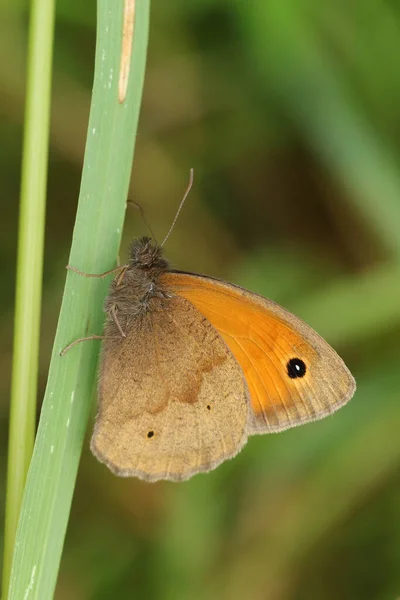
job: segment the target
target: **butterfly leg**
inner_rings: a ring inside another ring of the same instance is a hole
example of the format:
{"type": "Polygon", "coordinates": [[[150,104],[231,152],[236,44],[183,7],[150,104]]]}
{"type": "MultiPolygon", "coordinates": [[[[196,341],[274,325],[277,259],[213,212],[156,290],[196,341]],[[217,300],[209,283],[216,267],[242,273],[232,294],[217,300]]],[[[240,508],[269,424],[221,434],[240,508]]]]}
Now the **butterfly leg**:
{"type": "MultiPolygon", "coordinates": [[[[75,268],[70,265],[67,265],[66,268],[76,273],[81,276],[88,277],[97,278],[101,278],[113,273],[120,271],[120,273],[117,282],[117,286],[122,282],[126,272],[128,265],[122,265],[105,272],[101,274],[90,274],[82,272],[75,268]]],[[[80,338],[72,342],[68,345],[60,352],[60,356],[63,356],[70,349],[77,344],[81,342],[96,339],[102,340],[106,336],[93,334],[93,335],[80,338]]],[[[111,315],[116,324],[119,331],[122,337],[126,337],[126,335],[122,329],[117,317],[116,312],[116,306],[113,306],[111,310],[111,315]]]]}
{"type": "Polygon", "coordinates": [[[124,332],[118,319],[116,309],[117,309],[117,305],[114,304],[111,309],[110,312],[113,319],[122,337],[124,338],[126,337],[126,333],[124,332]]]}
{"type": "Polygon", "coordinates": [[[104,338],[110,339],[110,337],[116,339],[120,339],[120,336],[106,336],[93,334],[93,335],[77,339],[72,342],[68,345],[60,352],[60,356],[64,356],[66,353],[68,351],[74,346],[80,343],[85,341],[96,340],[101,340],[106,339],[104,338]]]}
{"type": "Polygon", "coordinates": [[[77,339],[68,345],[60,352],[60,356],[64,356],[68,350],[70,350],[72,347],[81,342],[96,339],[104,339],[105,336],[99,335],[94,335],[96,334],[89,336],[77,339]]]}
{"type": "Polygon", "coordinates": [[[91,278],[102,278],[108,275],[121,271],[123,272],[123,276],[121,273],[122,278],[125,273],[127,268],[128,268],[128,265],[120,265],[103,273],[99,274],[91,274],[80,271],[74,267],[70,265],[66,265],[66,269],[74,272],[81,276],[91,278]]]}

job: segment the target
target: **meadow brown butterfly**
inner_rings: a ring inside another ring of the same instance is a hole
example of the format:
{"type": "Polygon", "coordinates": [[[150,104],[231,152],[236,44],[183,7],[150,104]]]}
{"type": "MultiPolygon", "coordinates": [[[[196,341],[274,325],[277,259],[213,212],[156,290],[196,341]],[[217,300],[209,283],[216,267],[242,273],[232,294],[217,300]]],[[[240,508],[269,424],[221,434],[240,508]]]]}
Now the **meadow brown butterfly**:
{"type": "Polygon", "coordinates": [[[328,344],[304,322],[272,301],[242,288],[210,277],[171,270],[162,254],[162,247],[145,237],[135,241],[131,246],[129,260],[112,282],[105,307],[107,315],[101,360],[98,393],[99,408],[91,444],[92,453],[116,474],[122,476],[135,476],[148,481],[165,480],[179,481],[213,469],[225,460],[237,454],[246,442],[249,435],[276,432],[324,417],[336,411],[351,398],[355,390],[355,381],[342,360],[328,344]]]}

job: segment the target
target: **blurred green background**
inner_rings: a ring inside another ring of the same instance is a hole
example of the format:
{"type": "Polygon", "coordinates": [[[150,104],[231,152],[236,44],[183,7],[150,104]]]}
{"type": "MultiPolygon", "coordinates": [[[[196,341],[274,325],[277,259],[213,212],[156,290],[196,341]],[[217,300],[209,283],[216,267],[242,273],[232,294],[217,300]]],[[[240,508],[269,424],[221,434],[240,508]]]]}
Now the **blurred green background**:
{"type": "MultiPolygon", "coordinates": [[[[118,479],[92,457],[86,443],[79,473],[56,594],[56,600],[177,599],[354,600],[394,600],[400,596],[400,355],[398,339],[400,328],[400,9],[395,1],[281,0],[253,3],[224,0],[153,2],[147,74],[130,194],[142,207],[159,240],[166,233],[186,186],[190,167],[195,167],[195,185],[165,249],[173,266],[229,279],[280,302],[314,326],[341,354],[359,382],[355,398],[343,410],[323,421],[277,435],[252,438],[241,454],[212,473],[178,484],[118,479]]],[[[96,7],[94,1],[58,0],[57,12],[41,346],[39,403],[43,395],[64,280],[78,195],[93,75],[96,7]]],[[[0,320],[0,516],[3,523],[17,234],[28,15],[26,1],[20,0],[11,6],[0,5],[0,203],[1,303],[0,320]]],[[[121,258],[132,237],[148,233],[137,211],[128,208],[121,258]]]]}

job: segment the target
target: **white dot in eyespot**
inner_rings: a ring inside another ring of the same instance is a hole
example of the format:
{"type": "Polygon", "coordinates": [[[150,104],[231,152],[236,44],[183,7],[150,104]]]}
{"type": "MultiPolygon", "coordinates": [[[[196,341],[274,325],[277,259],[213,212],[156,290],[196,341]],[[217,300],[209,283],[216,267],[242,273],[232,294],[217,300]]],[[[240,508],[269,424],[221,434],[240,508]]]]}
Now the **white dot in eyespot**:
{"type": "Polygon", "coordinates": [[[304,376],[307,370],[304,361],[298,358],[293,358],[288,361],[287,366],[287,373],[290,378],[295,379],[299,378],[304,376]]]}

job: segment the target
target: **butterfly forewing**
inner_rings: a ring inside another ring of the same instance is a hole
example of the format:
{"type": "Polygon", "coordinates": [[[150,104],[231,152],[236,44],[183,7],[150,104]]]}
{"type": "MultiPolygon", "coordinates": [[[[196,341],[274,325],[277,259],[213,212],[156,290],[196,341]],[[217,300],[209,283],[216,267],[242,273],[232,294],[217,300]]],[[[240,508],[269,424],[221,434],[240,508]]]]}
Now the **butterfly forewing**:
{"type": "Polygon", "coordinates": [[[280,431],[290,427],[321,418],[337,410],[351,398],[355,389],[354,379],[340,357],[311,327],[275,303],[239,287],[211,278],[183,273],[173,272],[162,276],[161,281],[176,294],[189,300],[212,324],[219,332],[243,370],[251,398],[252,416],[248,428],[248,434],[280,431]]]}

